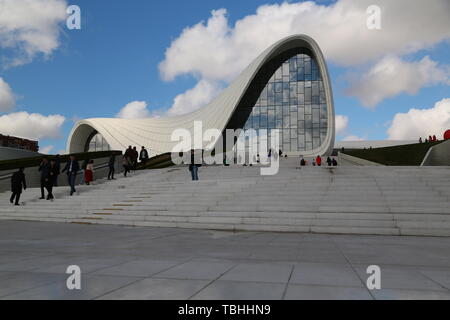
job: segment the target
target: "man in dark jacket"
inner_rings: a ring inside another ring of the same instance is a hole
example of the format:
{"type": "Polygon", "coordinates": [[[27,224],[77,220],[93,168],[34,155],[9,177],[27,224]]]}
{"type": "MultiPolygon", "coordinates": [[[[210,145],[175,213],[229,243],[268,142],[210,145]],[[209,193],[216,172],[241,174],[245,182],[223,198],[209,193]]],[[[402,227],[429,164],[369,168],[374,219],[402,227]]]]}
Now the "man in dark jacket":
{"type": "Polygon", "coordinates": [[[76,161],[75,156],[70,156],[70,160],[69,161],[66,165],[62,172],[67,172],[68,180],[69,185],[71,189],[70,194],[71,196],[76,192],[75,187],[75,183],[77,174],[80,170],[79,163],[76,161]]]}
{"type": "Polygon", "coordinates": [[[44,190],[46,186],[46,180],[49,175],[50,170],[50,166],[49,162],[47,158],[43,158],[43,159],[38,169],[41,174],[40,179],[41,199],[45,199],[45,194],[44,190]]]}
{"type": "Polygon", "coordinates": [[[13,202],[17,206],[19,206],[19,202],[22,191],[22,190],[26,190],[26,183],[24,171],[24,168],[20,168],[19,171],[16,172],[12,175],[11,180],[11,187],[12,195],[10,199],[11,205],[13,202]]]}
{"type": "Polygon", "coordinates": [[[53,192],[53,188],[55,185],[56,180],[59,173],[59,171],[57,165],[56,159],[51,159],[50,162],[49,174],[48,175],[45,179],[46,188],[48,193],[46,200],[52,200],[54,199],[53,192]]]}
{"type": "Polygon", "coordinates": [[[139,159],[142,163],[144,165],[145,165],[149,158],[149,156],[148,152],[143,145],[142,148],[140,152],[139,159]]]}

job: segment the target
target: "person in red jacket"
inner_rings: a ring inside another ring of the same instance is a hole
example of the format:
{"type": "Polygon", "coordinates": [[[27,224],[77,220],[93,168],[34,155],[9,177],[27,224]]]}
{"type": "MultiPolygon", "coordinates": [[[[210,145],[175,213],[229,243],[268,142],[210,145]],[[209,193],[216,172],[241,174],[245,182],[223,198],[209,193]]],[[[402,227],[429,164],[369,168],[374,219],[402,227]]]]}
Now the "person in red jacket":
{"type": "Polygon", "coordinates": [[[322,158],[319,156],[317,156],[316,161],[317,166],[321,166],[322,162],[322,158]]]}

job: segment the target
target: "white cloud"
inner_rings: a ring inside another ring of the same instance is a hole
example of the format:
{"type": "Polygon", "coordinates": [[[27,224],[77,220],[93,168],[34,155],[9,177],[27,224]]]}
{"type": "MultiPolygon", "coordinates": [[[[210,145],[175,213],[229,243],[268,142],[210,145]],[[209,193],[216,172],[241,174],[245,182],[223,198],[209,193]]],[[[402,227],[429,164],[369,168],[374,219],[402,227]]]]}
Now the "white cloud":
{"type": "Polygon", "coordinates": [[[221,89],[221,87],[218,83],[213,81],[202,80],[197,83],[195,87],[175,97],[173,105],[167,112],[169,116],[182,115],[196,110],[206,105],[218,95],[221,89]]]}
{"type": "Polygon", "coordinates": [[[15,106],[16,100],[13,92],[9,85],[0,77],[0,112],[7,112],[12,110],[15,106]]]}
{"type": "Polygon", "coordinates": [[[259,53],[278,40],[289,35],[302,33],[310,35],[319,43],[327,59],[341,65],[355,65],[374,61],[388,54],[402,55],[430,47],[450,37],[450,21],[447,16],[450,11],[450,2],[446,0],[421,1],[412,3],[408,0],[378,0],[376,4],[382,8],[382,30],[374,31],[367,28],[367,8],[373,4],[373,0],[341,0],[327,6],[310,2],[288,3],[265,5],[258,8],[255,14],[247,16],[230,25],[225,9],[215,10],[206,22],[201,22],[191,27],[185,28],[179,37],[173,41],[160,65],[160,71],[164,80],[172,80],[180,75],[189,74],[203,78],[229,81],[242,71],[259,53]]]}
{"type": "Polygon", "coordinates": [[[378,103],[387,98],[393,97],[404,92],[414,96],[421,88],[438,84],[446,84],[450,85],[450,68],[447,66],[438,66],[438,63],[432,60],[427,56],[420,61],[412,62],[406,62],[395,56],[387,56],[370,69],[368,72],[357,78],[352,80],[352,84],[346,93],[358,97],[366,107],[374,108],[378,103]]]}
{"type": "Polygon", "coordinates": [[[394,116],[391,126],[387,131],[389,140],[415,140],[421,137],[426,138],[430,135],[435,135],[442,140],[444,132],[450,128],[450,98],[446,98],[436,103],[434,107],[430,109],[412,109],[405,113],[399,113],[394,116]]]}
{"type": "Polygon", "coordinates": [[[8,50],[10,54],[2,54],[1,58],[6,66],[15,66],[30,62],[38,54],[49,56],[53,51],[59,47],[59,39],[60,29],[59,24],[65,21],[67,4],[66,0],[0,0],[0,47],[3,51],[8,50]]]}
{"type": "Polygon", "coordinates": [[[363,141],[367,140],[367,137],[360,137],[356,135],[348,135],[350,136],[346,136],[343,140],[344,141],[363,141]]]}
{"type": "Polygon", "coordinates": [[[347,131],[348,127],[349,118],[347,116],[341,115],[336,115],[335,119],[336,131],[336,135],[340,135],[345,133],[347,131]]]}
{"type": "Polygon", "coordinates": [[[39,153],[47,155],[51,153],[50,152],[54,149],[54,146],[50,145],[51,146],[45,146],[47,147],[40,148],[39,153]]]}
{"type": "Polygon", "coordinates": [[[0,116],[0,127],[3,134],[17,136],[25,138],[38,140],[43,139],[56,139],[61,138],[61,134],[60,130],[65,120],[65,117],[60,115],[52,115],[46,116],[39,114],[30,114],[26,112],[18,112],[16,113],[12,113],[0,116]]]}
{"type": "Polygon", "coordinates": [[[143,101],[134,101],[129,103],[124,107],[120,110],[120,111],[116,116],[117,118],[128,119],[137,119],[148,118],[150,117],[150,113],[148,109],[147,108],[147,103],[143,101]]]}

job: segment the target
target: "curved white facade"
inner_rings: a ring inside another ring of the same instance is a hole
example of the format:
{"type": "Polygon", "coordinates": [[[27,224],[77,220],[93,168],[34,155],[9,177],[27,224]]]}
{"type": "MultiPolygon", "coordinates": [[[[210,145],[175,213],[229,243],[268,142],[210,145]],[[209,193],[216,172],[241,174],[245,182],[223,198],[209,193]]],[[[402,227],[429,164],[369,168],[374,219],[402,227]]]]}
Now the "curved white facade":
{"type": "MultiPolygon", "coordinates": [[[[328,71],[322,52],[316,42],[311,38],[305,35],[295,35],[284,39],[276,43],[267,49],[261,54],[239,75],[237,79],[214,100],[206,106],[189,114],[175,117],[130,120],[124,119],[90,119],[79,121],[74,127],[68,140],[67,150],[71,153],[86,152],[86,146],[93,134],[100,133],[113,150],[124,150],[130,145],[139,147],[144,146],[150,149],[152,156],[172,151],[178,142],[172,142],[171,137],[173,130],[182,128],[189,130],[193,133],[194,121],[201,121],[203,125],[203,130],[217,129],[223,132],[237,122],[232,120],[236,112],[241,108],[249,89],[266,64],[282,54],[298,48],[310,50],[318,66],[323,84],[326,101],[328,125],[326,136],[321,141],[321,145],[310,150],[298,152],[286,152],[292,154],[301,154],[307,156],[330,154],[333,148],[335,137],[335,119],[332,89],[328,71]]],[[[241,128],[247,119],[238,122],[241,128]]]]}

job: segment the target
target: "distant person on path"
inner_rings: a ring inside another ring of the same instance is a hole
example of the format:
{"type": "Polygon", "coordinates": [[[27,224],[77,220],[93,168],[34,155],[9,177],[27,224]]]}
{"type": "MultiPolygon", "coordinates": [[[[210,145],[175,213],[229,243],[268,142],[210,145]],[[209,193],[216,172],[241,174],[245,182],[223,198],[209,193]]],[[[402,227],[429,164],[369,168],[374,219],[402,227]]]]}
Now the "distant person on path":
{"type": "Polygon", "coordinates": [[[437,138],[436,135],[433,135],[433,142],[437,142],[437,138]]]}
{"type": "Polygon", "coordinates": [[[40,183],[41,195],[40,199],[43,200],[45,199],[45,191],[44,191],[46,184],[46,180],[49,175],[50,165],[47,158],[43,158],[43,159],[40,164],[38,169],[41,174],[40,177],[40,183]]]}
{"type": "Polygon", "coordinates": [[[195,151],[193,150],[191,150],[191,161],[189,167],[189,171],[191,172],[192,180],[193,181],[197,181],[199,180],[198,175],[198,168],[202,166],[201,164],[195,162],[195,151]]]}
{"type": "Polygon", "coordinates": [[[319,156],[317,156],[316,161],[317,166],[321,166],[322,164],[322,158],[319,156]]]}
{"type": "Polygon", "coordinates": [[[423,142],[422,137],[420,137],[419,142],[421,145],[423,142]]]}
{"type": "Polygon", "coordinates": [[[116,155],[112,154],[109,159],[108,167],[109,166],[108,180],[115,180],[114,176],[115,170],[116,155]]]}
{"type": "Polygon", "coordinates": [[[143,145],[142,148],[140,152],[139,159],[143,165],[145,165],[149,158],[149,156],[148,152],[143,145]]]}
{"type": "Polygon", "coordinates": [[[23,190],[26,190],[26,181],[24,172],[24,168],[20,168],[19,171],[16,172],[12,175],[11,180],[11,190],[12,194],[10,199],[10,203],[16,205],[14,206],[19,206],[20,197],[22,193],[23,190]]]}
{"type": "Polygon", "coordinates": [[[332,162],[333,166],[338,166],[337,160],[334,158],[333,157],[332,162]]]}
{"type": "Polygon", "coordinates": [[[94,160],[90,160],[86,168],[85,173],[85,179],[86,185],[90,185],[91,181],[92,183],[94,179],[93,173],[94,175],[94,160]]]}
{"type": "Polygon", "coordinates": [[[70,193],[71,197],[76,191],[75,186],[76,176],[80,169],[79,164],[76,160],[75,156],[71,155],[69,161],[66,165],[62,172],[67,172],[68,180],[69,185],[71,189],[70,193]]]}

